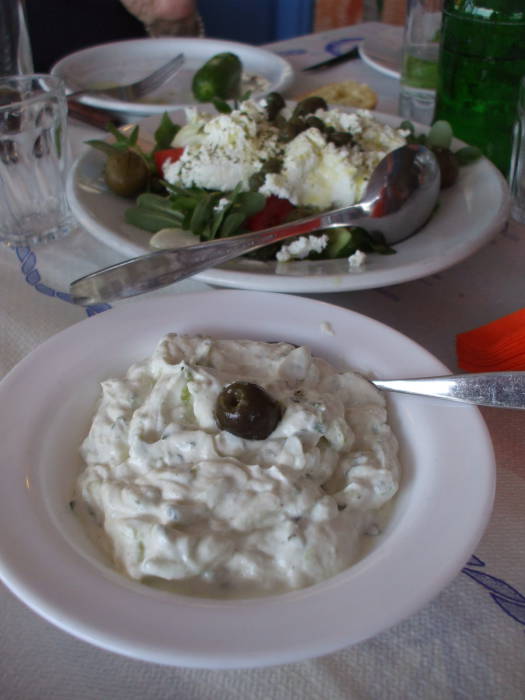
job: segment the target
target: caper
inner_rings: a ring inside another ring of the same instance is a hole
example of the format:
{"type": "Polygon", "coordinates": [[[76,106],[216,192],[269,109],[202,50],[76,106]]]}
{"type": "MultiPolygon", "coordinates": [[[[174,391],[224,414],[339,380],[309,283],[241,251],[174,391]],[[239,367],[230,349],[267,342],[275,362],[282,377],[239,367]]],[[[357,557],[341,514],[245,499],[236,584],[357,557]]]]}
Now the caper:
{"type": "Polygon", "coordinates": [[[293,140],[300,132],[300,128],[299,128],[297,123],[293,123],[292,121],[288,121],[280,130],[280,140],[286,142],[293,140]]]}
{"type": "Polygon", "coordinates": [[[140,155],[130,150],[124,151],[114,151],[108,156],[105,167],[104,174],[104,178],[107,185],[114,193],[124,197],[132,197],[145,190],[148,182],[149,174],[148,166],[140,155]]]}
{"type": "Polygon", "coordinates": [[[350,145],[354,142],[351,134],[347,132],[340,132],[336,131],[328,134],[327,141],[332,143],[338,147],[350,145]]]}
{"type": "Polygon", "coordinates": [[[265,179],[265,173],[260,171],[251,175],[248,182],[250,191],[257,191],[261,188],[264,183],[265,179]]]}
{"type": "Polygon", "coordinates": [[[319,131],[324,132],[326,127],[325,123],[319,118],[313,115],[309,115],[304,121],[308,128],[317,128],[319,131]]]}
{"type": "Polygon", "coordinates": [[[266,97],[266,109],[267,117],[268,121],[274,121],[277,116],[281,110],[285,107],[285,101],[279,93],[275,92],[270,92],[266,97]]]}
{"type": "Polygon", "coordinates": [[[263,440],[271,434],[281,419],[282,411],[279,403],[270,396],[263,388],[256,384],[243,381],[237,381],[223,388],[217,399],[215,409],[215,417],[219,427],[241,438],[255,440],[263,440]]]}
{"type": "Polygon", "coordinates": [[[279,158],[269,158],[264,164],[262,168],[262,173],[279,173],[282,167],[282,160],[279,158]]]}
{"type": "Polygon", "coordinates": [[[437,146],[433,146],[432,151],[437,159],[441,175],[441,190],[451,186],[456,182],[459,172],[459,166],[456,158],[453,152],[448,148],[437,146]]]}
{"type": "Polygon", "coordinates": [[[327,110],[327,105],[326,101],[322,98],[318,96],[311,96],[299,102],[296,106],[293,113],[292,118],[299,117],[303,117],[309,114],[314,114],[318,109],[327,110]]]}

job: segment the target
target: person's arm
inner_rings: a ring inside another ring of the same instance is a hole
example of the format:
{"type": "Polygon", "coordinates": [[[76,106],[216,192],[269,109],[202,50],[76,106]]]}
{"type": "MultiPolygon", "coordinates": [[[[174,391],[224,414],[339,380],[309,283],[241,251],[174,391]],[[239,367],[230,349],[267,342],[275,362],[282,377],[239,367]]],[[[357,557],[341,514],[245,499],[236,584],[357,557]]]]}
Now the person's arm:
{"type": "Polygon", "coordinates": [[[149,35],[154,37],[165,36],[199,36],[203,34],[202,20],[197,12],[195,0],[120,0],[126,9],[143,23],[149,35]]]}

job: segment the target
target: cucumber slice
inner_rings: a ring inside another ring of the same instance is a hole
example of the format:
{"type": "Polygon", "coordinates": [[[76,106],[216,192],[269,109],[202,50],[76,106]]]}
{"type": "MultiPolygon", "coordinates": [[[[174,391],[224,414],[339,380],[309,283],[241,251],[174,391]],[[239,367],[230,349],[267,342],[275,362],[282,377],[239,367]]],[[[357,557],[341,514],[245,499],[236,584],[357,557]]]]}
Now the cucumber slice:
{"type": "Polygon", "coordinates": [[[352,233],[348,228],[341,227],[326,232],[330,240],[323,252],[323,256],[330,259],[335,258],[346,256],[346,248],[348,248],[352,241],[352,233]]]}

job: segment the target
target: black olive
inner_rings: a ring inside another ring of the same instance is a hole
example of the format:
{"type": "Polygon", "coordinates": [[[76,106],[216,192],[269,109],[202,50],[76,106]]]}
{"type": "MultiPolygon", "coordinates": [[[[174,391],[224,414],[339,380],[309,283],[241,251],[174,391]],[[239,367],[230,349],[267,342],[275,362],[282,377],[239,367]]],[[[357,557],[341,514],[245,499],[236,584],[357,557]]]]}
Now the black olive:
{"type": "Polygon", "coordinates": [[[149,176],[149,169],[142,157],[133,151],[127,150],[125,151],[115,151],[110,154],[107,159],[104,172],[104,178],[107,185],[114,193],[124,197],[133,197],[146,189],[149,176]]]}
{"type": "Polygon", "coordinates": [[[441,175],[441,190],[451,186],[456,182],[459,172],[459,166],[456,158],[453,152],[449,149],[444,147],[435,146],[431,149],[437,159],[441,175]]]}
{"type": "Polygon", "coordinates": [[[270,92],[266,97],[266,109],[267,117],[268,121],[272,121],[276,118],[279,113],[285,106],[285,101],[279,93],[275,92],[270,92]]]}
{"type": "Polygon", "coordinates": [[[263,440],[271,434],[281,419],[282,413],[280,405],[261,387],[253,383],[241,381],[237,381],[224,388],[218,396],[215,408],[215,417],[219,427],[241,438],[255,440],[263,440]]]}
{"type": "Polygon", "coordinates": [[[309,114],[314,114],[318,109],[327,110],[327,105],[326,101],[322,98],[318,96],[311,96],[299,102],[296,106],[293,113],[292,118],[303,117],[309,114]]]}

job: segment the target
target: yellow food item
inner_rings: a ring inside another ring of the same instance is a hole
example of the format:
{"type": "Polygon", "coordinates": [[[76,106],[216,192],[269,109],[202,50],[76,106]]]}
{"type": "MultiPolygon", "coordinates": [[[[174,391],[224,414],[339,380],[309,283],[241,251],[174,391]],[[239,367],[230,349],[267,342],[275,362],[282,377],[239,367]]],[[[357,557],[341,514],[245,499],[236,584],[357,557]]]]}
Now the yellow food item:
{"type": "Polygon", "coordinates": [[[310,92],[302,95],[296,99],[300,100],[312,96],[318,96],[324,98],[328,104],[339,104],[356,108],[373,109],[377,106],[377,94],[367,85],[351,80],[347,80],[321,86],[310,92]]]}

